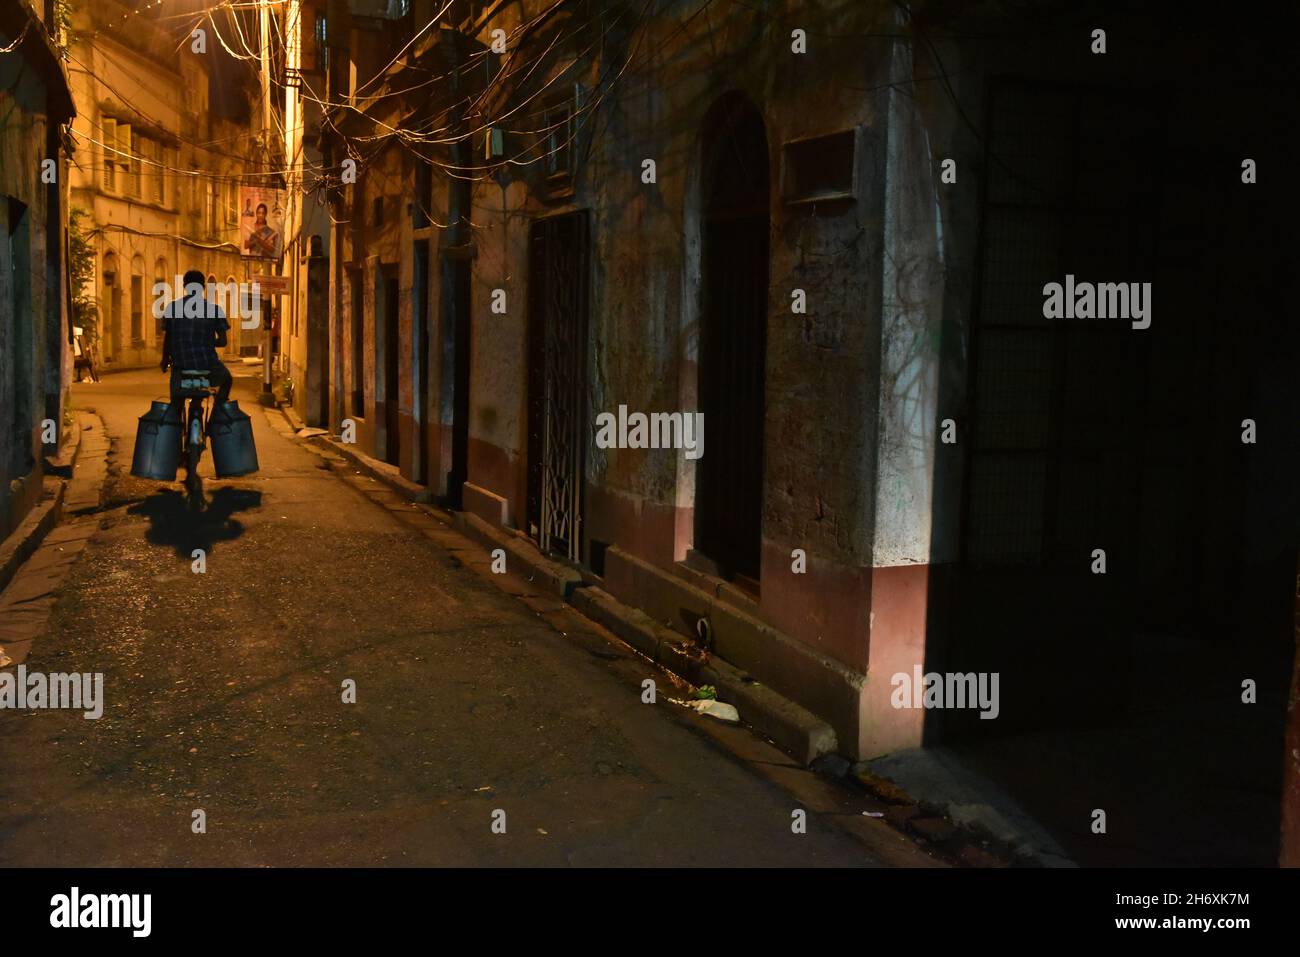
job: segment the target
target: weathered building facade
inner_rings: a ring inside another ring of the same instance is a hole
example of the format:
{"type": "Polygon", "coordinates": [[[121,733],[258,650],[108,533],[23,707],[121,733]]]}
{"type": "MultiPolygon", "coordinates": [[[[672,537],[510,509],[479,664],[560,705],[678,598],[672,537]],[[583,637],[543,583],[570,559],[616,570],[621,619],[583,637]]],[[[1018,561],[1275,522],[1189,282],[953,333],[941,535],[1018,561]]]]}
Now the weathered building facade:
{"type": "Polygon", "coordinates": [[[271,14],[281,18],[286,75],[293,79],[283,85],[283,102],[276,102],[283,137],[287,210],[285,254],[282,266],[291,294],[280,299],[279,372],[293,384],[291,400],[297,414],[311,425],[328,425],[329,313],[329,269],[332,234],[326,174],[320,149],[320,124],[326,105],[326,79],[330,61],[326,32],[326,4],[293,1],[271,14]]]}
{"type": "MultiPolygon", "coordinates": [[[[339,185],[334,282],[335,427],[351,419],[362,447],[449,500],[584,566],[614,593],[691,633],[706,619],[717,652],[832,720],[848,754],[871,751],[868,720],[871,629],[911,636],[924,607],[924,567],[929,555],[927,456],[911,446],[915,395],[880,393],[882,283],[905,283],[924,300],[886,319],[907,328],[933,323],[933,265],[886,277],[882,242],[903,242],[912,217],[931,218],[932,208],[886,210],[888,173],[897,177],[920,143],[889,132],[889,99],[848,90],[831,99],[818,93],[861,48],[845,41],[808,55],[769,18],[737,7],[703,18],[675,8],[646,19],[620,6],[499,4],[412,42],[414,61],[445,84],[403,99],[376,81],[373,102],[338,112],[336,145],[368,143],[355,185],[339,185]],[[703,412],[703,450],[596,447],[594,417],[622,406],[635,414],[703,412]],[[900,607],[871,613],[872,554],[888,554],[881,567],[922,566],[899,574],[900,607]],[[412,146],[373,135],[401,119],[440,133],[412,146]],[[882,403],[898,427],[895,453],[879,457],[874,426],[882,403]],[[876,527],[877,468],[884,468],[898,508],[876,527]],[[505,53],[493,53],[494,30],[505,36],[505,53]],[[832,397],[845,411],[827,414],[832,397]]],[[[352,30],[348,52],[354,77],[371,77],[414,32],[352,30]]],[[[805,33],[893,30],[891,11],[843,7],[806,24],[805,33]]],[[[884,86],[908,63],[883,49],[863,83],[884,86]]],[[[915,389],[934,376],[937,355],[891,357],[926,367],[915,389]]],[[[934,260],[934,239],[909,255],[934,260]]]]}
{"type": "MultiPolygon", "coordinates": [[[[660,4],[458,3],[433,26],[434,4],[385,7],[387,19],[330,17],[331,85],[322,143],[335,188],[328,345],[330,426],[353,428],[360,447],[448,501],[578,564],[591,581],[684,633],[705,636],[715,652],[833,724],[841,753],[864,758],[926,742],[1128,721],[1179,660],[1218,706],[1235,700],[1218,673],[1261,675],[1251,746],[1278,748],[1286,669],[1266,668],[1288,644],[1288,598],[1298,530],[1296,494],[1277,482],[1296,458],[1295,333],[1280,322],[1282,248],[1248,170],[1283,161],[1267,119],[1280,105],[1263,33],[1210,39],[1199,21],[1170,39],[1157,18],[1037,3],[1012,16],[995,4],[660,4]],[[1001,675],[1000,718],[898,706],[895,678],[918,670],[1001,675]],[[613,447],[599,438],[597,416],[703,412],[703,455],[627,436],[613,447]],[[1122,313],[1049,315],[1044,290],[1077,280],[1125,290],[1122,313]],[[1188,80],[1174,97],[1159,82],[1170,70],[1188,80]]],[[[1267,792],[1280,773],[1275,750],[1248,770],[1267,792]]]]}
{"type": "Polygon", "coordinates": [[[61,431],[67,382],[67,317],[64,215],[67,160],[62,128],[74,115],[66,76],[56,47],[53,3],[34,5],[23,1],[0,5],[0,405],[0,541],[10,533],[43,494],[43,455],[55,450],[61,431]]]}

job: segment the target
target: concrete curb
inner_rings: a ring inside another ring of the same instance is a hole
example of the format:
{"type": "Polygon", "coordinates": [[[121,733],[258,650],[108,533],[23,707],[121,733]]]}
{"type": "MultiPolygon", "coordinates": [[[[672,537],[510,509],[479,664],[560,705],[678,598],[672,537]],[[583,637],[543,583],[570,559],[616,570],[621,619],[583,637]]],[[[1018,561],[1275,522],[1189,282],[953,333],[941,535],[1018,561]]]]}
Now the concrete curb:
{"type": "Polygon", "coordinates": [[[742,715],[757,730],[779,744],[806,766],[811,765],[820,756],[837,753],[838,741],[834,729],[815,715],[717,657],[712,655],[699,671],[697,683],[714,685],[720,699],[735,704],[742,715]]]}
{"type": "Polygon", "coordinates": [[[65,440],[54,455],[44,455],[45,469],[45,475],[66,479],[71,478],[80,447],[81,437],[80,413],[73,417],[72,423],[65,429],[65,440]]]}
{"type": "MultiPolygon", "coordinates": [[[[58,524],[63,514],[65,497],[69,481],[56,475],[47,473],[44,477],[44,490],[41,501],[32,509],[19,525],[0,545],[0,592],[4,591],[23,564],[40,545],[51,530],[58,524]]],[[[81,448],[83,433],[80,420],[83,413],[78,412],[69,433],[69,440],[53,458],[60,463],[55,467],[69,469],[70,477],[75,476],[75,467],[81,448]],[[66,458],[66,467],[61,464],[66,458]]]]}
{"type": "Polygon", "coordinates": [[[0,545],[0,593],[8,586],[23,564],[37,549],[61,518],[66,483],[58,478],[46,477],[43,498],[24,518],[17,528],[0,545]]]}
{"type": "Polygon", "coordinates": [[[534,581],[540,580],[552,592],[568,602],[583,582],[582,576],[578,571],[544,556],[529,543],[496,528],[476,515],[458,511],[453,515],[456,528],[491,549],[502,548],[507,554],[507,571],[514,560],[524,565],[532,573],[528,577],[534,581]]]}
{"type": "Polygon", "coordinates": [[[296,431],[306,427],[305,424],[297,414],[291,405],[284,403],[277,403],[278,407],[289,423],[296,431]]]}
{"type": "MultiPolygon", "coordinates": [[[[396,467],[375,459],[326,433],[312,437],[308,440],[327,446],[333,452],[350,460],[358,470],[387,485],[394,491],[411,501],[427,505],[430,501],[428,490],[423,486],[404,478],[396,467]]],[[[295,432],[303,427],[281,406],[280,410],[295,432]]],[[[450,522],[455,520],[445,512],[440,515],[450,522]]]]}
{"type": "MultiPolygon", "coordinates": [[[[53,614],[61,585],[100,524],[97,516],[107,478],[107,455],[111,445],[101,419],[92,412],[78,410],[77,448],[59,451],[73,475],[67,480],[46,477],[47,491],[51,492],[39,517],[33,516],[34,534],[26,536],[14,553],[24,554],[24,559],[14,564],[0,591],[0,667],[23,663],[53,614]]],[[[6,541],[6,566],[10,560],[6,541]]]]}
{"type": "Polygon", "coordinates": [[[74,460],[73,477],[68,481],[63,512],[69,515],[84,514],[98,510],[107,476],[107,456],[110,449],[110,442],[101,419],[89,412],[80,412],[80,440],[78,453],[74,460]]]}
{"type": "Polygon", "coordinates": [[[822,755],[836,752],[838,739],[829,724],[721,659],[703,652],[698,647],[671,629],[656,622],[643,612],[619,601],[599,587],[587,586],[574,591],[570,602],[579,612],[602,625],[656,663],[698,685],[714,685],[720,700],[736,705],[746,723],[779,745],[806,766],[822,755]]]}
{"type": "Polygon", "coordinates": [[[97,366],[95,370],[97,377],[102,380],[105,376],[110,376],[121,373],[133,372],[157,368],[157,362],[144,364],[125,366],[119,366],[103,367],[97,366]]]}
{"type": "MultiPolygon", "coordinates": [[[[507,529],[496,527],[479,516],[464,511],[450,512],[428,505],[428,489],[401,476],[393,466],[380,462],[327,434],[311,438],[354,464],[358,469],[423,508],[488,549],[502,548],[507,554],[507,568],[517,571],[520,564],[528,570],[524,576],[542,584],[580,613],[603,626],[653,662],[697,685],[710,684],[717,688],[719,699],[735,705],[744,721],[806,765],[825,754],[836,752],[838,744],[835,732],[828,723],[722,659],[706,653],[688,639],[587,581],[579,570],[541,554],[530,540],[507,529]]],[[[300,427],[282,406],[286,420],[296,429],[300,427]]]]}

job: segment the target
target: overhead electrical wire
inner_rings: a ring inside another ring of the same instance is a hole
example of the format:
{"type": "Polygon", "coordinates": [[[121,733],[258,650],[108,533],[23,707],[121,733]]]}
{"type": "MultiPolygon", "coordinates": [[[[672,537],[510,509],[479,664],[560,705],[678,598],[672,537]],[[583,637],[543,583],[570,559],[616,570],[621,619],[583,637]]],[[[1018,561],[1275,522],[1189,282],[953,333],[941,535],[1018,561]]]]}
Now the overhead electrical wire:
{"type": "MultiPolygon", "coordinates": [[[[625,23],[627,8],[611,19],[576,16],[535,48],[528,40],[553,15],[572,5],[568,0],[559,0],[513,28],[507,36],[508,53],[501,66],[477,92],[447,106],[418,125],[389,124],[367,110],[383,100],[404,96],[488,64],[489,46],[474,50],[449,70],[406,86],[399,80],[425,69],[409,63],[390,75],[391,69],[451,9],[450,1],[410,37],[389,61],[358,86],[347,101],[331,102],[318,96],[305,75],[298,93],[303,102],[316,104],[325,114],[325,125],[341,137],[347,157],[356,163],[358,175],[371,171],[374,159],[395,143],[417,159],[457,178],[480,181],[504,166],[530,166],[566,149],[573,149],[586,118],[595,113],[634,62],[644,39],[643,24],[654,0],[647,0],[624,34],[635,39],[627,56],[618,67],[604,70],[583,102],[577,102],[557,122],[511,126],[510,121],[520,117],[545,117],[550,91],[569,76],[568,69],[558,71],[538,85],[531,82],[557,49],[567,49],[584,33],[594,36],[572,59],[573,63],[589,62],[594,50],[603,49],[611,33],[625,23]],[[450,163],[422,152],[421,147],[445,147],[473,141],[491,129],[499,129],[513,137],[535,137],[508,156],[489,163],[450,163]],[[376,133],[347,135],[339,131],[332,113],[349,110],[374,126],[376,133]],[[456,128],[438,119],[460,109],[468,121],[456,128]],[[358,109],[357,95],[378,84],[358,109]],[[567,133],[561,141],[550,143],[557,130],[567,133]],[[501,112],[488,110],[484,104],[496,101],[501,112]],[[545,105],[539,110],[529,108],[540,101],[545,105]]],[[[340,184],[341,162],[328,166],[309,161],[304,154],[305,113],[294,131],[286,131],[278,108],[270,111],[280,142],[295,142],[296,150],[287,167],[260,171],[246,170],[255,161],[243,156],[245,173],[231,174],[174,166],[161,159],[134,155],[96,137],[74,131],[77,136],[110,153],[184,179],[206,178],[221,184],[263,178],[279,182],[290,172],[296,180],[290,185],[295,197],[340,184]]],[[[177,14],[162,19],[184,19],[191,28],[207,21],[225,52],[235,61],[260,62],[261,53],[253,50],[235,10],[259,8],[261,3],[228,0],[194,14],[177,14]],[[224,11],[237,39],[229,41],[215,18],[224,11]]],[[[649,53],[654,56],[712,4],[707,0],[649,53]]],[[[128,109],[147,120],[152,119],[108,83],[104,84],[128,109]]],[[[269,17],[282,47],[285,39],[279,15],[269,17]]],[[[176,136],[177,141],[213,154],[212,146],[176,136]]],[[[264,140],[261,132],[227,139],[264,140]]]]}

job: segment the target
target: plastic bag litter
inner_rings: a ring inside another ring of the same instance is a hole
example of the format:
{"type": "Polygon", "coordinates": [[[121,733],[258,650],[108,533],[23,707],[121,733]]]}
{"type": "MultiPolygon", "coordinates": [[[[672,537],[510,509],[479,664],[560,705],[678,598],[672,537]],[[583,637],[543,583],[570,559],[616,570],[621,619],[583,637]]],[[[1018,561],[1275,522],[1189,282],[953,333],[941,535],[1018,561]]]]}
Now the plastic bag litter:
{"type": "Polygon", "coordinates": [[[737,709],[732,705],[712,699],[705,699],[686,701],[675,699],[669,699],[674,703],[698,712],[728,722],[739,722],[739,715],[737,709]]]}

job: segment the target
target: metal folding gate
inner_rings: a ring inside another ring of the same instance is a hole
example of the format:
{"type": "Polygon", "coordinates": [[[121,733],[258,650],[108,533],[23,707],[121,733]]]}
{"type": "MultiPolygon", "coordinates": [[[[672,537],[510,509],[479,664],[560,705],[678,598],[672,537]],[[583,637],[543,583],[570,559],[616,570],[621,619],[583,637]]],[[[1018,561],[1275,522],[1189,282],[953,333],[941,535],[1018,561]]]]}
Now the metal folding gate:
{"type": "Polygon", "coordinates": [[[529,315],[529,466],[528,523],[543,551],[559,553],[577,562],[581,557],[584,469],[588,424],[586,394],[588,287],[588,219],[585,211],[535,221],[530,230],[529,315]]]}

